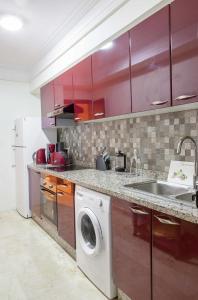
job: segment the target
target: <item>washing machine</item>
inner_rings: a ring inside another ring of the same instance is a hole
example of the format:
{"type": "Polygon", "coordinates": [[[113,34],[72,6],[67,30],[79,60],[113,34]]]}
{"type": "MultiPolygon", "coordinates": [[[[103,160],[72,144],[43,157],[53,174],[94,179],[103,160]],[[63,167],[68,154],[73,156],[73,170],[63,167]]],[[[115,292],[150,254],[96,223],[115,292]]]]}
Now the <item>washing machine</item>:
{"type": "Polygon", "coordinates": [[[109,196],[93,191],[77,185],[75,192],[75,205],[76,227],[76,253],[77,265],[84,273],[108,298],[113,299],[117,294],[116,288],[113,282],[112,271],[112,254],[111,221],[111,200],[109,196]]]}

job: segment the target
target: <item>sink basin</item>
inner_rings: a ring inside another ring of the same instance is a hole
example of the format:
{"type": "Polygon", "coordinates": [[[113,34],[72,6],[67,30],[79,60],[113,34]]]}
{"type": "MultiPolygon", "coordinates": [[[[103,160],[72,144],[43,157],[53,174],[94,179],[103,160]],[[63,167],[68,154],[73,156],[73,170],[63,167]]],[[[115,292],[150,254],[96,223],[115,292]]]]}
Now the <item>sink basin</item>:
{"type": "Polygon", "coordinates": [[[192,202],[192,197],[193,193],[188,192],[190,193],[185,193],[181,195],[179,195],[175,197],[176,199],[188,202],[192,202]]]}
{"type": "Polygon", "coordinates": [[[166,182],[160,181],[154,181],[152,182],[136,183],[125,185],[125,187],[132,188],[137,190],[146,192],[157,195],[170,196],[175,196],[181,194],[187,194],[189,191],[189,189],[178,185],[172,184],[166,182]]]}

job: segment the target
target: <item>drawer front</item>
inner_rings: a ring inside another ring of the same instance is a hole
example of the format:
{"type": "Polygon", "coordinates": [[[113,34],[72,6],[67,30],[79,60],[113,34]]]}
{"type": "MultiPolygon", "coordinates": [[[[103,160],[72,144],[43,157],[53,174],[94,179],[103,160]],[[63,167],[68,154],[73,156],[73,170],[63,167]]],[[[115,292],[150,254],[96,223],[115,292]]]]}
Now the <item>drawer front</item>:
{"type": "Polygon", "coordinates": [[[56,193],[57,185],[57,178],[55,176],[49,175],[42,175],[41,184],[43,186],[47,189],[55,193],[56,193]]]}
{"type": "Polygon", "coordinates": [[[66,180],[58,179],[57,188],[59,190],[65,192],[63,193],[72,194],[74,193],[74,185],[73,183],[66,180]]]}

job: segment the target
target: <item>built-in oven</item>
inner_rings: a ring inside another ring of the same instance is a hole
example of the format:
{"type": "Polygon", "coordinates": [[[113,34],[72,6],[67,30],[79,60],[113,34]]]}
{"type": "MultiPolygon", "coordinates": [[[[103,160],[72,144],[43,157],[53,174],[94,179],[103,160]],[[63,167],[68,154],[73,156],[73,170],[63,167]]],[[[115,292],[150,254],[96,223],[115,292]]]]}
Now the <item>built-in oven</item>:
{"type": "Polygon", "coordinates": [[[57,189],[56,177],[49,175],[44,175],[41,177],[40,190],[41,198],[40,196],[41,206],[41,217],[42,217],[46,218],[51,222],[57,227],[57,193],[56,189],[57,189]]]}

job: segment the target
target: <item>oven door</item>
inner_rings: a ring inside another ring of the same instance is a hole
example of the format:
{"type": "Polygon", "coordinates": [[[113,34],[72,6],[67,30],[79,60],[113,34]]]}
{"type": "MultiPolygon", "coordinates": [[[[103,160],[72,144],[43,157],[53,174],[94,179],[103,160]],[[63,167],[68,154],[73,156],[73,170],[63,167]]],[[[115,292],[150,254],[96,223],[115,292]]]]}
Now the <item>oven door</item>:
{"type": "Polygon", "coordinates": [[[55,225],[57,226],[57,204],[56,193],[49,191],[43,188],[41,188],[41,214],[48,219],[55,225]]]}

